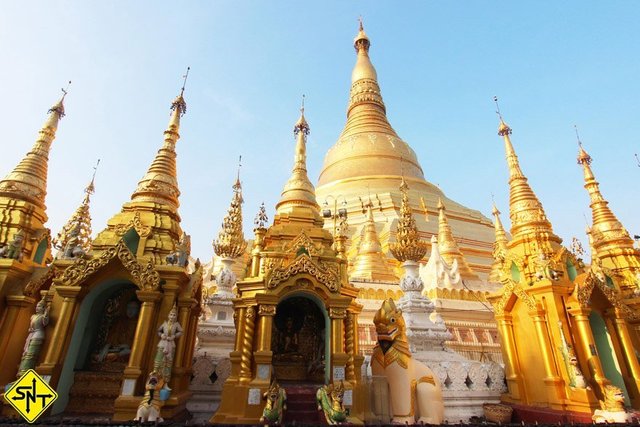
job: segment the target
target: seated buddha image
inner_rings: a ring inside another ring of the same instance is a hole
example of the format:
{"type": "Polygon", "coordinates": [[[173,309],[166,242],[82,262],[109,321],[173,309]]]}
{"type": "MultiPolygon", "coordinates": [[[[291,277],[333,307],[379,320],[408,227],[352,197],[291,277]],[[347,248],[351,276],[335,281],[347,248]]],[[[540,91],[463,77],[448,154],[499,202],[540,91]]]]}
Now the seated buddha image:
{"type": "Polygon", "coordinates": [[[125,365],[128,361],[134,336],[136,331],[138,317],[140,309],[140,303],[136,300],[135,295],[127,295],[126,293],[110,299],[106,303],[96,343],[92,357],[92,365],[101,365],[99,369],[104,371],[109,364],[125,365]]]}

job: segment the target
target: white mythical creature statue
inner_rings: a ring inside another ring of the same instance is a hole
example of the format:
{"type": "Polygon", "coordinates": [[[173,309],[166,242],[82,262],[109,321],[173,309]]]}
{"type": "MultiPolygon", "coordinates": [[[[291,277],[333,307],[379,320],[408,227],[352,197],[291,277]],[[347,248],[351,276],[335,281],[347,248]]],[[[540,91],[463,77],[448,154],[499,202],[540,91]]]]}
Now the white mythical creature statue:
{"type": "Polygon", "coordinates": [[[437,377],[425,364],[412,358],[406,333],[405,323],[401,310],[396,307],[392,298],[385,301],[374,317],[378,341],[371,358],[371,366],[373,375],[385,376],[389,385],[393,422],[403,424],[425,423],[430,424],[442,424],[444,417],[444,407],[441,386],[437,377]]]}

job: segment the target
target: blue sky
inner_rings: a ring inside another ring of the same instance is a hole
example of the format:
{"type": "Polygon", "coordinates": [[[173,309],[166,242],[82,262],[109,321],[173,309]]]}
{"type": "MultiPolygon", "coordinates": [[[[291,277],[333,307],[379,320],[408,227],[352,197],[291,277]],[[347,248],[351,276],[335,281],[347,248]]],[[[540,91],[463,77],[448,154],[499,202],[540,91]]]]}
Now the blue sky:
{"type": "Polygon", "coordinates": [[[297,119],[301,93],[307,95],[307,117],[311,127],[308,164],[311,179],[316,182],[326,150],[334,144],[343,126],[355,54],[352,45],[359,15],[363,16],[390,121],[400,136],[416,150],[427,179],[439,185],[450,198],[490,215],[492,192],[507,221],[508,203],[507,171],[492,98],[498,94],[504,117],[514,130],[513,141],[523,168],[557,232],[568,245],[573,235],[585,241],[583,216],[591,217],[581,171],[576,162],[577,147],[573,127],[577,123],[584,145],[595,160],[592,166],[611,207],[632,234],[640,234],[638,209],[640,171],[633,154],[640,151],[640,57],[637,49],[640,39],[639,2],[486,2],[482,1],[404,2],[327,1],[323,2],[124,2],[3,2],[0,18],[0,51],[4,55],[0,72],[0,125],[3,134],[0,176],[8,173],[31,146],[49,108],[68,79],[73,81],[66,104],[67,115],[62,122],[50,156],[48,204],[49,223],[54,235],[79,204],[96,159],[101,157],[92,209],[96,233],[131,195],[161,144],[171,101],[179,91],[185,67],[192,66],[185,96],[188,104],[177,149],[183,228],[192,235],[192,254],[206,260],[212,256],[211,245],[229,203],[238,155],[242,154],[246,234],[251,235],[253,217],[261,201],[266,203],[270,218],[293,162],[293,125],[297,119]]]}

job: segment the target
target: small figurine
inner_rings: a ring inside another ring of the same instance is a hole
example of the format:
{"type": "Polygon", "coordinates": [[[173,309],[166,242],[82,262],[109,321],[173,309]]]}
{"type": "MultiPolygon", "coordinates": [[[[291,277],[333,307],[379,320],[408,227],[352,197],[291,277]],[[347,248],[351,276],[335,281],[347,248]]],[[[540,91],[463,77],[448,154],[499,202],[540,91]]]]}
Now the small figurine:
{"type": "Polygon", "coordinates": [[[162,422],[163,420],[160,415],[162,403],[160,399],[160,392],[165,382],[158,378],[157,372],[150,372],[145,388],[145,392],[144,397],[139,406],[134,421],[145,422],[162,422]]]}
{"type": "Polygon", "coordinates": [[[25,237],[25,232],[21,229],[15,233],[12,242],[0,249],[0,258],[4,258],[13,259],[20,261],[22,261],[23,256],[22,251],[23,246],[25,237]]]}
{"type": "Polygon", "coordinates": [[[174,354],[175,352],[175,340],[183,334],[183,330],[177,319],[177,309],[175,304],[169,313],[168,318],[158,329],[158,334],[160,337],[154,362],[154,371],[160,374],[168,389],[169,380],[170,380],[174,354]]]}
{"type": "Polygon", "coordinates": [[[171,265],[177,265],[181,267],[186,267],[188,263],[188,259],[190,252],[190,236],[183,232],[183,233],[177,245],[176,246],[176,250],[167,256],[166,259],[167,263],[171,265]]]}
{"type": "Polygon", "coordinates": [[[318,389],[316,393],[316,398],[318,406],[318,410],[322,410],[326,420],[329,425],[334,425],[342,423],[346,421],[348,415],[348,411],[344,406],[343,400],[344,396],[344,384],[342,380],[339,383],[326,385],[318,389]]]}
{"type": "Polygon", "coordinates": [[[46,303],[44,296],[37,304],[35,312],[30,319],[29,333],[25,343],[17,377],[20,378],[27,370],[35,368],[45,335],[45,329],[49,321],[49,308],[46,303]]]}
{"type": "Polygon", "coordinates": [[[80,236],[81,229],[79,222],[69,233],[69,238],[66,244],[62,250],[62,258],[67,259],[83,258],[86,255],[81,243],[80,236]]]}
{"type": "Polygon", "coordinates": [[[285,389],[279,386],[279,384],[273,379],[269,388],[263,395],[263,399],[266,399],[266,402],[260,422],[266,425],[282,425],[282,423],[284,412],[287,408],[287,398],[285,389]]]}

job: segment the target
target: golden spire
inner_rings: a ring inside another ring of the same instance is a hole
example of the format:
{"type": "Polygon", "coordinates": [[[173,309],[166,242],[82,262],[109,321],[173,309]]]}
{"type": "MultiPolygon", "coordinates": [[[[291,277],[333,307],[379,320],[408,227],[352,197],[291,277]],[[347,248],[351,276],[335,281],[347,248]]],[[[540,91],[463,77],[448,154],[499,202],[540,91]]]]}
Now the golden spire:
{"type": "Polygon", "coordinates": [[[497,207],[494,202],[493,206],[492,213],[495,219],[494,221],[495,237],[495,243],[500,249],[507,250],[508,239],[505,230],[501,221],[500,216],[501,212],[499,211],[497,207]]]}
{"type": "Polygon", "coordinates": [[[577,161],[582,167],[584,172],[585,188],[588,192],[590,197],[590,205],[592,212],[592,222],[591,233],[594,240],[594,247],[597,249],[611,245],[615,245],[617,249],[630,250],[634,250],[634,244],[629,234],[608,206],[608,202],[604,198],[599,189],[599,184],[596,180],[590,166],[592,159],[589,154],[585,151],[579,139],[578,138],[579,150],[577,161]]]}
{"type": "Polygon", "coordinates": [[[362,278],[369,280],[388,282],[396,282],[397,278],[390,269],[382,250],[382,247],[376,229],[375,222],[372,210],[373,204],[370,199],[364,207],[366,210],[367,221],[364,226],[363,235],[358,248],[358,253],[354,261],[353,271],[350,275],[351,280],[362,278]]]}
{"type": "Polygon", "coordinates": [[[308,177],[306,166],[306,139],[310,132],[310,128],[304,116],[304,96],[303,98],[300,117],[294,126],[294,136],[296,139],[294,165],[291,176],[285,185],[281,195],[281,199],[276,206],[276,213],[280,214],[285,212],[296,206],[306,206],[310,207],[319,215],[319,207],[316,201],[315,189],[308,177]]]}
{"type": "Polygon", "coordinates": [[[459,271],[462,277],[472,279],[478,279],[478,277],[471,269],[467,263],[454,238],[445,213],[446,207],[440,198],[439,198],[437,207],[439,211],[438,244],[440,253],[445,260],[449,265],[453,265],[454,260],[456,259],[459,271]]]}
{"type": "Polygon", "coordinates": [[[350,94],[350,100],[347,112],[347,123],[342,133],[342,137],[361,132],[374,130],[398,137],[388,121],[386,115],[386,110],[377,79],[377,73],[369,57],[370,41],[364,30],[362,20],[360,20],[359,31],[354,40],[354,46],[357,53],[355,66],[352,72],[352,84],[350,94]]]}
{"type": "Polygon", "coordinates": [[[394,257],[400,262],[409,261],[418,262],[425,256],[428,249],[427,243],[420,240],[416,222],[413,216],[412,210],[410,205],[408,192],[409,188],[403,177],[401,181],[400,189],[402,197],[400,216],[398,223],[395,243],[390,244],[389,248],[394,257]]]}
{"type": "Polygon", "coordinates": [[[508,250],[508,240],[507,235],[500,218],[500,212],[494,202],[492,213],[494,217],[495,241],[493,247],[493,255],[494,259],[489,276],[489,282],[500,282],[500,277],[499,270],[502,268],[502,261],[508,250]]]}
{"type": "Polygon", "coordinates": [[[82,202],[52,242],[54,247],[59,250],[55,258],[65,257],[69,257],[71,253],[67,254],[67,250],[72,250],[78,247],[82,249],[83,253],[86,254],[91,250],[91,234],[90,197],[95,191],[94,180],[100,160],[98,159],[90,182],[84,191],[85,195],[82,202]]]}
{"type": "MultiPolygon", "coordinates": [[[[510,200],[510,212],[512,240],[515,241],[526,234],[539,235],[546,234],[548,240],[560,243],[561,239],[554,234],[551,224],[547,218],[542,205],[529,185],[527,179],[524,175],[520,167],[518,159],[510,139],[512,130],[504,121],[498,108],[498,114],[500,122],[497,134],[503,137],[505,145],[506,156],[509,172],[510,200]]],[[[497,103],[497,96],[493,100],[497,103]]]]}
{"type": "Polygon", "coordinates": [[[183,95],[190,67],[188,67],[187,72],[184,76],[184,82],[180,93],[171,104],[171,113],[168,126],[164,133],[164,145],[159,149],[155,158],[144,177],[139,182],[137,188],[130,198],[134,202],[149,202],[169,205],[176,211],[179,205],[178,198],[180,194],[177,181],[175,145],[179,138],[180,119],[185,113],[187,107],[183,95]]]}
{"type": "Polygon", "coordinates": [[[241,206],[243,202],[242,191],[239,175],[240,166],[239,164],[237,178],[232,188],[234,193],[232,199],[227,215],[224,217],[222,227],[217,238],[213,243],[213,247],[216,254],[221,257],[233,259],[239,257],[245,252],[247,245],[243,235],[242,210],[241,206]]]}
{"type": "Polygon", "coordinates": [[[48,110],[49,115],[45,121],[32,148],[14,169],[0,183],[0,196],[27,201],[33,203],[44,210],[47,185],[48,157],[50,148],[55,136],[59,121],[65,115],[64,106],[64,100],[67,93],[67,89],[62,89],[63,94],[60,100],[48,110]]]}

